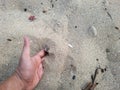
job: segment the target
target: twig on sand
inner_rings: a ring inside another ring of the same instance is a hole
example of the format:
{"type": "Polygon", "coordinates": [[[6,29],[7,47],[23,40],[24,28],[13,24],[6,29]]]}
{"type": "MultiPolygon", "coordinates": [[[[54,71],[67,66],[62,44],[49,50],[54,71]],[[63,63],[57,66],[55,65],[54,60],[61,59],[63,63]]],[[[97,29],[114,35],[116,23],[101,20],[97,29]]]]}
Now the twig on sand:
{"type": "Polygon", "coordinates": [[[110,18],[112,21],[113,19],[110,13],[108,11],[107,14],[110,18]]]}
{"type": "MultiPolygon", "coordinates": [[[[91,77],[92,81],[86,84],[88,85],[84,86],[86,87],[81,90],[94,90],[94,89],[98,84],[99,83],[95,81],[97,76],[99,73],[98,71],[101,70],[102,74],[104,71],[104,69],[103,69],[99,67],[99,68],[96,69],[93,76],[92,74],[91,77]]],[[[105,70],[106,72],[106,67],[105,70]]]]}

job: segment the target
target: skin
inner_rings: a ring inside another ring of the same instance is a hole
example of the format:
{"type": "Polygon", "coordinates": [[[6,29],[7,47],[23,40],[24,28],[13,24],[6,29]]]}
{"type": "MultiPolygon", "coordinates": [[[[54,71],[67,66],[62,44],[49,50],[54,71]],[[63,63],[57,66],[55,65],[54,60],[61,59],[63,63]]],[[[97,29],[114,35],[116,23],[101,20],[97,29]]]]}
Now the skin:
{"type": "Polygon", "coordinates": [[[23,49],[19,62],[19,64],[15,72],[16,73],[12,73],[14,74],[6,80],[4,81],[0,84],[0,90],[33,90],[37,85],[41,79],[43,74],[43,68],[42,63],[44,59],[45,54],[44,50],[42,50],[35,55],[36,56],[31,57],[30,54],[30,42],[28,37],[24,37],[24,44],[23,49]]]}

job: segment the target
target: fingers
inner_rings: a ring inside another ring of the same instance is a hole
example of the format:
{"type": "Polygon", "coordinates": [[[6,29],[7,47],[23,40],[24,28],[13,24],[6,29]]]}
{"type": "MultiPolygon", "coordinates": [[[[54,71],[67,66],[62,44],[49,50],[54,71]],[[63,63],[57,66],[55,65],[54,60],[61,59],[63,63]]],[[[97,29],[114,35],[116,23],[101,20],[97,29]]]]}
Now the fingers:
{"type": "Polygon", "coordinates": [[[42,50],[36,55],[39,55],[42,59],[45,55],[45,52],[46,51],[42,50]]]}
{"type": "Polygon", "coordinates": [[[22,55],[23,57],[26,56],[30,56],[30,45],[29,38],[25,36],[24,39],[24,43],[22,55]]]}

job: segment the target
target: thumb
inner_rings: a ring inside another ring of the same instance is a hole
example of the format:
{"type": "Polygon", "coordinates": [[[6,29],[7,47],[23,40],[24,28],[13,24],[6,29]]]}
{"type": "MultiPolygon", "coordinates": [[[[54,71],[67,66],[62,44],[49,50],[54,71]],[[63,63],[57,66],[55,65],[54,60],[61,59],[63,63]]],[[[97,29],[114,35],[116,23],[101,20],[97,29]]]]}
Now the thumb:
{"type": "Polygon", "coordinates": [[[22,55],[23,58],[27,56],[29,57],[30,55],[30,43],[29,38],[25,36],[24,39],[24,43],[22,55]]]}

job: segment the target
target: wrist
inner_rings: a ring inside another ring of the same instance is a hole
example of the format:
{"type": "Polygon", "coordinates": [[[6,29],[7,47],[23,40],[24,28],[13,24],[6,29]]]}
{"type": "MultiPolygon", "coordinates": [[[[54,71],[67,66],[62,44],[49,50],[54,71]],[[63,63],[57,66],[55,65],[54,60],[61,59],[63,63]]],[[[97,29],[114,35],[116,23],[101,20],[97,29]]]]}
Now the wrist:
{"type": "Polygon", "coordinates": [[[22,75],[19,70],[20,69],[17,69],[14,75],[15,75],[15,76],[18,80],[20,83],[22,87],[22,90],[33,90],[30,88],[31,84],[30,81],[26,81],[22,76],[22,75]]]}
{"type": "Polygon", "coordinates": [[[20,78],[18,74],[16,72],[12,75],[13,79],[13,81],[14,79],[17,84],[17,87],[22,89],[19,90],[26,90],[24,81],[20,78]]]}
{"type": "Polygon", "coordinates": [[[20,79],[17,73],[16,72],[6,80],[1,83],[0,86],[0,90],[26,90],[24,82],[20,79]]]}

